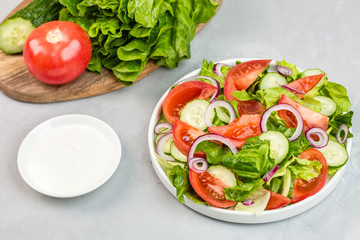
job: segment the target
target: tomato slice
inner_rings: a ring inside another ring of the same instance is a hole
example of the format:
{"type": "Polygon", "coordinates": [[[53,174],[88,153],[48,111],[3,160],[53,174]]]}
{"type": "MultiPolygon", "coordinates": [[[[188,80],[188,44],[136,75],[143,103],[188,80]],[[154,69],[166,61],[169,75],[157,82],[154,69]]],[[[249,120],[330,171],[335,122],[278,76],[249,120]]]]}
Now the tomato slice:
{"type": "MultiPolygon", "coordinates": [[[[173,128],[173,137],[175,146],[185,155],[187,155],[189,151],[191,145],[194,141],[197,138],[202,135],[206,134],[206,133],[184,122],[180,120],[178,120],[174,123],[173,128]]],[[[206,153],[200,152],[199,152],[194,155],[200,157],[204,157],[206,153]]]]}
{"type": "Polygon", "coordinates": [[[239,148],[245,143],[246,139],[251,137],[258,136],[262,133],[260,127],[261,116],[259,113],[254,115],[242,115],[241,117],[234,120],[227,125],[221,126],[213,126],[208,128],[209,132],[219,134],[230,139],[235,146],[239,148]]]}
{"type": "Polygon", "coordinates": [[[306,159],[313,161],[319,161],[322,165],[321,171],[319,176],[309,181],[306,181],[302,179],[296,179],[294,180],[292,196],[292,203],[298,202],[315,194],[321,190],[324,186],[326,182],[328,175],[328,166],[325,158],[323,154],[319,151],[315,149],[311,148],[304,151],[300,154],[299,158],[306,159]]]}
{"type": "Polygon", "coordinates": [[[236,201],[228,200],[225,198],[224,188],[230,186],[226,186],[220,179],[214,177],[207,172],[199,173],[189,170],[189,177],[191,185],[197,194],[205,201],[211,205],[215,207],[222,208],[228,208],[235,205],[236,201]]]}
{"type": "Polygon", "coordinates": [[[253,61],[248,61],[237,65],[230,70],[227,75],[225,80],[224,87],[224,95],[227,100],[237,100],[232,94],[233,92],[238,91],[245,90],[258,78],[259,74],[263,72],[267,68],[271,61],[272,60],[251,60],[253,61]]]}
{"type": "Polygon", "coordinates": [[[249,100],[247,101],[238,101],[237,108],[238,112],[240,116],[250,114],[262,114],[265,110],[265,106],[259,102],[254,100],[249,100]]]}
{"type": "Polygon", "coordinates": [[[166,97],[163,104],[163,112],[166,118],[170,123],[174,124],[179,118],[180,112],[183,107],[190,101],[196,99],[206,99],[213,95],[217,91],[216,87],[210,84],[200,81],[189,81],[181,84],[172,89],[166,97]]]}
{"type": "Polygon", "coordinates": [[[267,204],[266,209],[269,210],[277,209],[283,207],[287,205],[291,202],[291,199],[288,198],[282,195],[272,191],[270,191],[270,198],[267,204]]]}
{"type": "MultiPolygon", "coordinates": [[[[329,122],[329,118],[326,116],[312,110],[291,99],[291,98],[285,95],[282,95],[279,101],[279,103],[284,103],[289,104],[296,108],[300,113],[302,116],[304,123],[304,129],[305,131],[311,128],[316,127],[322,128],[322,129],[326,131],[328,127],[329,122]]],[[[296,127],[297,125],[296,119],[294,115],[290,112],[285,110],[280,110],[278,113],[279,117],[283,119],[289,126],[290,127],[296,127]]]]}
{"type": "MultiPolygon", "coordinates": [[[[319,75],[314,75],[305,77],[294,81],[287,84],[285,85],[293,89],[306,93],[308,92],[315,87],[318,82],[326,75],[324,74],[317,74],[319,75]]],[[[296,93],[295,93],[299,98],[303,98],[304,94],[296,93]]]]}

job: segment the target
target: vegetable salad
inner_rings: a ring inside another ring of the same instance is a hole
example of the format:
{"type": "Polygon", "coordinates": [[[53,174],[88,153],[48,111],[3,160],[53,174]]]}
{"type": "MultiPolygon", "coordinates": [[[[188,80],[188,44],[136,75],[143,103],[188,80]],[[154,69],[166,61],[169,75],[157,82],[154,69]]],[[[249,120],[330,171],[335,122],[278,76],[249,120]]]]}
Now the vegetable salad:
{"type": "Polygon", "coordinates": [[[346,164],[348,157],[345,141],[353,136],[349,130],[353,113],[350,109],[350,102],[345,88],[340,84],[330,81],[327,74],[319,69],[308,69],[302,72],[294,64],[284,61],[262,60],[238,61],[232,65],[204,61],[199,75],[182,80],[172,87],[164,100],[160,119],[155,128],[157,159],[172,184],[176,189],[178,200],[184,204],[184,195],[196,203],[209,205],[216,207],[252,212],[258,215],[265,210],[277,209],[296,203],[314,195],[323,188],[327,180],[346,164]]]}

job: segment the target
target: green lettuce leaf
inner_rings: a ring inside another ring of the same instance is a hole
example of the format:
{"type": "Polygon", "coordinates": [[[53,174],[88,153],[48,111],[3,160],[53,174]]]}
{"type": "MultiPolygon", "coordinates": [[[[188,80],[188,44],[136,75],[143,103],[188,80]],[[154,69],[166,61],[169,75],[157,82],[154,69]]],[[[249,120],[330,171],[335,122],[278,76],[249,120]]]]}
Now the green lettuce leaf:
{"type": "Polygon", "coordinates": [[[185,203],[185,199],[184,196],[188,197],[191,200],[196,203],[200,204],[204,204],[209,205],[197,195],[191,186],[189,179],[189,173],[187,168],[183,167],[180,165],[175,165],[175,166],[168,170],[166,173],[169,179],[172,184],[176,189],[176,194],[178,199],[180,203],[185,203]]]}
{"type": "Polygon", "coordinates": [[[224,191],[227,200],[232,200],[237,202],[241,202],[254,192],[264,184],[264,180],[260,178],[259,179],[238,183],[240,184],[236,186],[231,188],[225,188],[224,191]]]}
{"type": "Polygon", "coordinates": [[[319,176],[322,166],[322,164],[318,161],[312,161],[305,159],[295,158],[295,164],[293,165],[288,166],[288,168],[292,173],[293,174],[295,179],[302,179],[306,181],[310,181],[310,180],[319,176]]]}
{"type": "Polygon", "coordinates": [[[348,97],[346,88],[344,87],[340,84],[328,81],[326,86],[322,89],[322,93],[326,96],[327,96],[333,99],[337,105],[337,113],[341,113],[350,111],[349,110],[351,105],[350,101],[348,97]]]}
{"type": "Polygon", "coordinates": [[[295,64],[289,63],[284,60],[286,59],[281,60],[283,61],[276,61],[277,65],[282,66],[284,66],[290,68],[292,71],[291,75],[287,77],[286,78],[288,82],[290,82],[296,80],[299,74],[299,70],[297,68],[295,64]]]}
{"type": "Polygon", "coordinates": [[[91,40],[93,48],[93,55],[88,67],[90,71],[100,72],[102,67],[107,68],[112,71],[118,80],[126,85],[131,85],[144,69],[149,60],[155,60],[158,65],[174,68],[178,66],[180,60],[191,58],[190,43],[195,35],[196,25],[202,22],[206,22],[215,15],[218,4],[212,0],[185,0],[181,1],[169,0],[106,0],[102,1],[94,0],[59,0],[64,7],[60,14],[59,19],[65,21],[72,21],[78,23],[88,34],[91,40]]]}
{"type": "Polygon", "coordinates": [[[225,78],[228,72],[231,68],[226,66],[223,66],[221,69],[223,76],[219,76],[215,75],[213,68],[215,64],[211,61],[209,62],[204,59],[202,63],[202,67],[199,75],[211,77],[217,80],[220,84],[221,88],[225,87],[224,86],[225,78]]]}
{"type": "Polygon", "coordinates": [[[269,157],[270,147],[270,142],[266,140],[262,141],[259,137],[248,138],[246,143],[242,146],[241,151],[234,155],[228,149],[210,141],[206,141],[202,142],[197,146],[196,151],[204,151],[206,154],[208,163],[215,165],[222,165],[230,169],[237,174],[237,176],[244,178],[261,178],[268,170],[274,166],[274,160],[269,157]]]}

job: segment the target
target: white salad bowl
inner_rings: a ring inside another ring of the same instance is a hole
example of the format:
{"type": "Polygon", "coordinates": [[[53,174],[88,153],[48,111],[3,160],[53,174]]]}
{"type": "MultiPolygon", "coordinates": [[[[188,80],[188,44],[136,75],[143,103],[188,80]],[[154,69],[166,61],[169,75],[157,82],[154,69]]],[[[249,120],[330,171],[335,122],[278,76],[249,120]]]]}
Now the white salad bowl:
{"type": "MultiPolygon", "coordinates": [[[[195,203],[185,196],[185,205],[194,210],[202,214],[215,219],[237,223],[261,223],[272,222],[289,218],[304,212],[316,205],[329,195],[335,188],[341,179],[348,165],[346,164],[330,178],[322,189],[318,193],[299,202],[279,209],[271,210],[266,210],[258,216],[252,213],[227,209],[223,209],[195,203]]],[[[155,126],[159,120],[163,102],[172,87],[170,87],[161,98],[157,104],[152,114],[150,121],[148,133],[148,141],[152,164],[158,177],[167,189],[172,193],[175,198],[174,201],[178,201],[176,197],[176,190],[163,170],[157,160],[157,157],[155,151],[155,139],[156,135],[154,131],[155,126]]],[[[246,61],[255,60],[255,58],[239,58],[237,59],[231,59],[220,61],[219,62],[232,65],[234,66],[237,60],[244,62],[246,61]]],[[[201,69],[199,68],[182,77],[179,81],[189,77],[199,75],[201,69]]],[[[273,60],[270,64],[269,71],[276,71],[276,61],[273,60]]],[[[350,158],[351,146],[351,138],[347,142],[347,149],[349,158],[350,158]]]]}

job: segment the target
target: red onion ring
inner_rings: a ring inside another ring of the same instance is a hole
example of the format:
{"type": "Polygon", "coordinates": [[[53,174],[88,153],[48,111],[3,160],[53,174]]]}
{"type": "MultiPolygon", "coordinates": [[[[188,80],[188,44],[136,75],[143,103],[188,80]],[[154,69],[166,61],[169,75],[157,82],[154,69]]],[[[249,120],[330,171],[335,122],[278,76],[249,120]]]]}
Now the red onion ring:
{"type": "Polygon", "coordinates": [[[305,136],[306,138],[309,142],[314,148],[321,148],[325,147],[328,143],[329,139],[329,137],[326,132],[322,129],[317,127],[315,127],[306,131],[305,136]],[[315,135],[319,138],[319,140],[315,140],[310,136],[315,135]]]}
{"type": "Polygon", "coordinates": [[[285,76],[290,76],[292,74],[292,70],[289,68],[285,66],[278,65],[277,68],[277,72],[281,75],[287,77],[285,76]]]}
{"type": "Polygon", "coordinates": [[[300,94],[306,94],[306,93],[295,89],[290,87],[286,85],[282,85],[282,87],[287,89],[293,92],[300,94]]]}
{"type": "Polygon", "coordinates": [[[172,125],[171,123],[167,122],[161,122],[156,125],[154,129],[155,133],[159,134],[166,133],[170,132],[171,131],[173,126],[172,125]]]}
{"type": "Polygon", "coordinates": [[[188,160],[188,165],[189,169],[190,169],[195,172],[200,173],[207,171],[208,167],[208,161],[207,163],[206,159],[200,157],[196,157],[188,160]]]}
{"type": "Polygon", "coordinates": [[[245,200],[241,203],[246,206],[250,206],[254,204],[254,201],[252,200],[245,200]]]}
{"type": "Polygon", "coordinates": [[[221,73],[221,68],[224,66],[230,67],[231,68],[232,66],[228,64],[222,63],[217,63],[215,64],[214,65],[213,70],[215,75],[218,76],[223,76],[222,71],[221,73]]]}
{"type": "Polygon", "coordinates": [[[279,168],[279,165],[276,165],[266,173],[264,175],[262,179],[263,179],[265,183],[268,181],[269,181],[279,168]]]}
{"type": "Polygon", "coordinates": [[[195,140],[190,147],[188,154],[188,159],[192,159],[194,157],[195,151],[196,148],[198,144],[204,141],[218,141],[228,146],[234,155],[235,154],[238,152],[238,151],[234,144],[227,138],[223,136],[216,134],[206,134],[201,136],[196,139],[195,140]]]}
{"type": "Polygon", "coordinates": [[[336,135],[336,140],[341,144],[343,144],[347,139],[349,133],[349,129],[346,124],[345,125],[344,123],[340,125],[338,131],[336,135]],[[345,135],[343,139],[341,139],[341,132],[344,131],[345,135]]]}
{"type": "Polygon", "coordinates": [[[194,76],[183,79],[176,83],[176,85],[178,85],[185,82],[192,80],[198,79],[201,78],[209,80],[213,86],[214,85],[217,89],[217,90],[210,99],[209,101],[210,103],[216,100],[216,99],[220,94],[220,88],[221,90],[220,83],[215,79],[207,76],[203,76],[199,75],[198,76],[194,76]]]}
{"type": "Polygon", "coordinates": [[[228,122],[232,122],[237,117],[236,112],[233,106],[228,102],[224,100],[215,100],[217,101],[213,101],[207,108],[205,112],[205,122],[209,128],[210,127],[214,125],[212,124],[211,119],[211,113],[215,108],[219,107],[223,107],[227,109],[230,115],[230,121],[228,122]]]}
{"type": "Polygon", "coordinates": [[[289,141],[294,141],[300,137],[302,133],[304,127],[304,123],[301,115],[299,111],[294,107],[292,105],[283,103],[284,104],[278,104],[271,107],[266,110],[263,114],[261,118],[261,122],[260,127],[262,132],[266,132],[267,130],[267,126],[266,126],[268,119],[273,111],[286,110],[292,112],[296,118],[297,122],[297,126],[295,131],[293,134],[289,139],[289,141]]]}
{"type": "Polygon", "coordinates": [[[175,161],[175,159],[171,156],[168,155],[163,152],[163,144],[168,140],[173,137],[172,133],[168,133],[160,137],[157,143],[156,148],[156,152],[159,156],[168,161],[175,161]]]}

